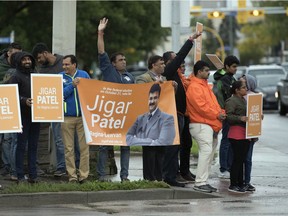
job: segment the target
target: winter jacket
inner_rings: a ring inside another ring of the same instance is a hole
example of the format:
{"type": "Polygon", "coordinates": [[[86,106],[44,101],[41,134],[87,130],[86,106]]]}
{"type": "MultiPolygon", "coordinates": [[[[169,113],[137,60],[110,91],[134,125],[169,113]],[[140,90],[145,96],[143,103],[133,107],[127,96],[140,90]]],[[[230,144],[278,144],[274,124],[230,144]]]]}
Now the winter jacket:
{"type": "Polygon", "coordinates": [[[214,79],[216,82],[216,92],[213,93],[216,95],[219,105],[224,109],[226,100],[231,97],[231,93],[230,91],[232,83],[233,83],[237,80],[233,77],[235,76],[231,73],[228,73],[223,69],[219,70],[217,70],[214,74],[214,79]]]}
{"type": "Polygon", "coordinates": [[[176,105],[177,112],[179,113],[179,112],[183,115],[185,114],[186,110],[186,95],[184,87],[180,77],[177,71],[180,66],[190,51],[193,45],[193,41],[189,40],[187,40],[183,46],[181,48],[177,54],[177,56],[169,63],[165,66],[164,72],[162,75],[166,77],[167,80],[173,80],[177,82],[178,86],[177,91],[175,95],[176,105]]]}
{"type": "Polygon", "coordinates": [[[7,60],[6,53],[5,53],[1,55],[0,58],[0,81],[2,81],[5,74],[11,67],[7,60]]]}
{"type": "Polygon", "coordinates": [[[63,76],[63,81],[64,101],[64,116],[78,117],[82,115],[81,112],[79,97],[78,93],[77,88],[74,87],[72,83],[74,79],[78,77],[90,79],[90,78],[87,72],[82,70],[77,70],[74,75],[73,77],[66,73],[65,71],[59,73],[63,76]]]}
{"type": "Polygon", "coordinates": [[[35,68],[35,60],[31,54],[27,52],[18,52],[14,54],[14,59],[16,66],[16,71],[9,80],[8,83],[13,84],[18,84],[18,88],[20,100],[21,114],[27,116],[27,115],[31,115],[31,107],[27,106],[26,101],[29,98],[31,98],[31,73],[36,73],[35,68]],[[32,62],[32,66],[30,69],[26,69],[22,67],[21,63],[21,59],[26,56],[29,56],[32,62]]]}
{"type": "Polygon", "coordinates": [[[208,84],[207,80],[196,78],[198,77],[191,77],[191,83],[188,88],[186,93],[187,99],[187,110],[189,117],[191,123],[200,123],[210,125],[215,132],[219,132],[222,127],[222,122],[217,118],[220,113],[224,112],[219,105],[216,98],[208,84]]]}
{"type": "Polygon", "coordinates": [[[247,105],[245,98],[239,97],[234,95],[228,99],[227,100],[225,103],[225,108],[227,116],[227,119],[230,126],[235,126],[235,125],[239,126],[246,127],[246,123],[240,120],[240,116],[246,116],[246,103],[247,105]]]}
{"type": "Polygon", "coordinates": [[[126,84],[131,83],[135,83],[134,77],[128,72],[121,73],[116,70],[116,69],[111,63],[107,53],[105,51],[103,54],[99,54],[99,59],[100,69],[103,75],[103,80],[109,82],[120,83],[124,83],[126,84]]]}

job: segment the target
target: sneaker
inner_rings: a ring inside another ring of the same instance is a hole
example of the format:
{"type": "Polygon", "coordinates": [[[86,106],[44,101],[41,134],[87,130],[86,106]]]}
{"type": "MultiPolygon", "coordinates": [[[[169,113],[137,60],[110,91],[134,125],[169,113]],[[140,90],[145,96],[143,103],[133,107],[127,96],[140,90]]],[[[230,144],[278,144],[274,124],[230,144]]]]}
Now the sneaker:
{"type": "Polygon", "coordinates": [[[210,185],[205,184],[207,185],[196,186],[196,184],[193,188],[194,190],[202,192],[210,193],[214,192],[212,190],[209,186],[210,185]]]}
{"type": "Polygon", "coordinates": [[[54,172],[54,177],[60,177],[64,175],[66,175],[66,171],[62,170],[58,170],[54,172]]]}
{"type": "Polygon", "coordinates": [[[27,183],[27,180],[24,178],[20,179],[17,179],[17,184],[23,184],[27,183]]]}
{"type": "Polygon", "coordinates": [[[0,169],[0,173],[2,176],[6,176],[10,174],[10,168],[7,166],[4,167],[0,169]]]}
{"type": "Polygon", "coordinates": [[[249,183],[249,184],[246,185],[246,191],[256,191],[255,185],[254,187],[253,185],[249,183]]]}
{"type": "Polygon", "coordinates": [[[189,182],[187,183],[191,183],[195,182],[195,177],[192,177],[194,176],[190,173],[189,173],[185,175],[181,175],[181,177],[185,180],[189,182]]]}
{"type": "Polygon", "coordinates": [[[30,178],[26,181],[29,181],[27,182],[31,184],[35,184],[39,183],[39,180],[35,178],[36,179],[30,179],[30,178]]]}
{"type": "Polygon", "coordinates": [[[178,173],[176,177],[176,182],[181,183],[183,183],[186,184],[190,182],[188,181],[182,177],[180,173],[178,173]]]}
{"type": "Polygon", "coordinates": [[[103,177],[105,176],[100,176],[97,180],[100,182],[111,182],[111,180],[110,179],[103,177]]]}
{"type": "Polygon", "coordinates": [[[171,186],[178,187],[185,187],[185,185],[186,184],[175,181],[163,181],[166,183],[171,186]]]}
{"type": "Polygon", "coordinates": [[[72,184],[77,183],[78,183],[78,180],[73,178],[71,179],[69,179],[69,183],[74,183],[72,184]]]}
{"type": "Polygon", "coordinates": [[[241,188],[238,186],[229,186],[228,191],[236,193],[246,193],[246,189],[245,188],[241,188]]]}
{"type": "Polygon", "coordinates": [[[82,179],[84,180],[79,180],[79,184],[83,184],[87,183],[87,179],[82,179]]]}
{"type": "Polygon", "coordinates": [[[130,179],[126,178],[128,177],[123,177],[122,179],[121,177],[121,182],[130,182],[130,179]]]}
{"type": "Polygon", "coordinates": [[[10,178],[11,181],[17,181],[18,180],[17,176],[11,175],[10,178]]]}
{"type": "Polygon", "coordinates": [[[226,179],[230,179],[230,172],[226,171],[222,172],[221,171],[219,175],[218,176],[219,178],[226,179]]]}
{"type": "Polygon", "coordinates": [[[218,189],[214,187],[209,184],[206,185],[213,191],[211,192],[217,192],[218,189]]]}

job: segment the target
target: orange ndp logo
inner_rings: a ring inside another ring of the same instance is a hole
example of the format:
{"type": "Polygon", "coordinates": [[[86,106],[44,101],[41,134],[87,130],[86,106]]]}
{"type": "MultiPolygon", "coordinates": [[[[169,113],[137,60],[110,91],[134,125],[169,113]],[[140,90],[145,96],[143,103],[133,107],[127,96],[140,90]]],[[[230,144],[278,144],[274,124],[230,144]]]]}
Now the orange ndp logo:
{"type": "Polygon", "coordinates": [[[31,74],[31,96],[33,100],[32,111],[32,122],[64,122],[63,101],[63,79],[62,75],[58,74],[52,75],[54,74],[31,74]]]}
{"type": "MultiPolygon", "coordinates": [[[[82,78],[78,86],[77,87],[81,104],[83,121],[87,143],[93,145],[126,145],[126,135],[129,129],[134,123],[138,116],[148,112],[149,108],[148,101],[149,91],[153,83],[135,84],[121,84],[82,78]]],[[[176,136],[174,140],[175,144],[179,144],[179,139],[177,117],[176,111],[174,89],[171,82],[172,81],[161,83],[161,94],[158,106],[161,111],[168,113],[174,116],[176,136]]]]}
{"type": "Polygon", "coordinates": [[[19,100],[18,85],[14,84],[8,84],[6,85],[0,85],[0,133],[7,133],[20,132],[22,131],[21,127],[22,123],[21,122],[20,107],[19,100]]]}

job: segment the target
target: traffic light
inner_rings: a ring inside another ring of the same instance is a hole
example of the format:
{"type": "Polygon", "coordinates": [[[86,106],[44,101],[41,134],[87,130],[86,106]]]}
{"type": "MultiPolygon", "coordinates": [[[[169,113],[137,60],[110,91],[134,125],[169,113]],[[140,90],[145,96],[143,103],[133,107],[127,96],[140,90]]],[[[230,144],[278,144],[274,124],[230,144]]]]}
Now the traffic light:
{"type": "Polygon", "coordinates": [[[253,11],[249,11],[248,15],[249,13],[249,16],[254,17],[264,17],[264,10],[251,10],[253,11]]]}
{"type": "Polygon", "coordinates": [[[207,17],[210,19],[218,19],[216,18],[220,19],[224,19],[225,15],[225,13],[217,11],[215,11],[207,13],[207,17]]]}

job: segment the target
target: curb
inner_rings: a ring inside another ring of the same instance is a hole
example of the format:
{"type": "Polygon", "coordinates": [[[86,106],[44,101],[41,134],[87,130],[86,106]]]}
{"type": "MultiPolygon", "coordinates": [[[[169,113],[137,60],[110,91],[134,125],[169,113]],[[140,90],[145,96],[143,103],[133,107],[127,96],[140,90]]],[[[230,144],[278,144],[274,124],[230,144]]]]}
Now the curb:
{"type": "Polygon", "coordinates": [[[90,203],[99,202],[109,201],[113,201],[144,200],[162,200],[185,199],[196,199],[217,198],[221,198],[221,196],[217,194],[213,193],[211,194],[198,192],[193,190],[178,189],[170,188],[168,189],[141,189],[126,191],[121,190],[113,191],[84,192],[60,192],[38,193],[12,194],[4,194],[0,195],[0,207],[27,206],[51,205],[56,204],[82,204],[86,205],[90,203]]]}

